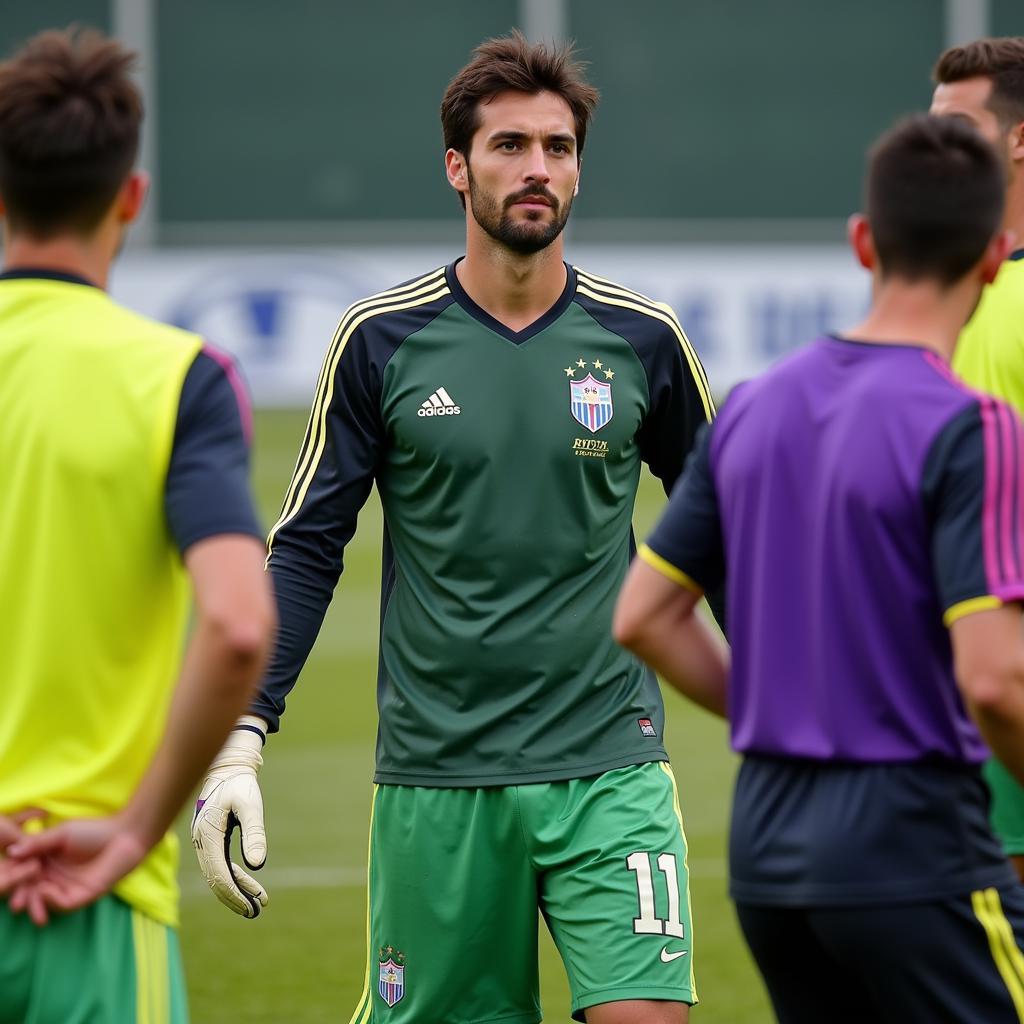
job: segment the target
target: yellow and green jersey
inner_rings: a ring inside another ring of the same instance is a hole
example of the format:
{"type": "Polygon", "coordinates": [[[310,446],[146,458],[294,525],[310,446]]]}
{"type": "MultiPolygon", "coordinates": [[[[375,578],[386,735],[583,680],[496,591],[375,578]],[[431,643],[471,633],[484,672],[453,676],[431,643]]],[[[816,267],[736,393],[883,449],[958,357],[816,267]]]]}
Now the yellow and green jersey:
{"type": "Polygon", "coordinates": [[[953,368],[963,380],[971,386],[1008,402],[1024,417],[1024,250],[1017,250],[1002,266],[995,281],[984,290],[978,308],[960,335],[953,359],[953,368]]]}
{"type": "MultiPolygon", "coordinates": [[[[201,338],[128,312],[83,279],[33,270],[0,274],[0,609],[0,648],[4,659],[0,724],[0,814],[40,806],[52,820],[112,814],[126,804],[160,743],[180,663],[190,592],[180,553],[192,542],[218,532],[257,532],[250,506],[227,525],[209,513],[183,512],[201,475],[209,435],[211,375],[227,373],[204,353],[201,338]],[[183,387],[198,365],[207,378],[184,421],[183,387]],[[189,438],[179,469],[170,472],[183,425],[189,438]]],[[[177,920],[176,844],[168,835],[114,892],[153,918],[173,925],[177,920]]],[[[242,413],[233,396],[224,431],[242,436],[242,413]]],[[[238,455],[228,476],[238,490],[238,455]]]]}
{"type": "Polygon", "coordinates": [[[634,549],[630,522],[642,462],[670,488],[678,476],[699,428],[715,411],[702,366],[670,308],[581,270],[567,267],[565,289],[550,311],[521,332],[513,332],[482,310],[461,287],[454,264],[354,305],[342,319],[323,368],[305,440],[279,522],[271,534],[269,560],[281,617],[276,652],[255,711],[274,727],[312,644],[341,571],[343,550],[354,530],[358,512],[376,482],[385,519],[378,697],[380,717],[375,778],[380,783],[441,787],[506,785],[585,777],[627,765],[664,760],[662,700],[653,673],[611,639],[612,608],[634,549]]]}

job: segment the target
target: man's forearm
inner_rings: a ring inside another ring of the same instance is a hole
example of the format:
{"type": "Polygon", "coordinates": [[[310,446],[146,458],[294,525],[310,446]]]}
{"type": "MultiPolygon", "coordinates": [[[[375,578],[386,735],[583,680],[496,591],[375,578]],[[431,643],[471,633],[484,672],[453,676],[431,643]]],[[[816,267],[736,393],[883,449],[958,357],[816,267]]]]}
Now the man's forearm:
{"type": "Polygon", "coordinates": [[[200,542],[186,553],[186,564],[193,579],[197,618],[172,700],[162,742],[128,805],[120,815],[125,827],[152,844],[165,832],[221,746],[236,719],[245,712],[266,662],[276,618],[269,582],[262,568],[262,545],[251,537],[227,536],[200,542]]]}
{"type": "Polygon", "coordinates": [[[689,699],[722,718],[727,716],[728,655],[726,647],[698,615],[691,613],[684,619],[664,629],[642,633],[631,646],[632,650],[653,668],[670,685],[689,699]]]}

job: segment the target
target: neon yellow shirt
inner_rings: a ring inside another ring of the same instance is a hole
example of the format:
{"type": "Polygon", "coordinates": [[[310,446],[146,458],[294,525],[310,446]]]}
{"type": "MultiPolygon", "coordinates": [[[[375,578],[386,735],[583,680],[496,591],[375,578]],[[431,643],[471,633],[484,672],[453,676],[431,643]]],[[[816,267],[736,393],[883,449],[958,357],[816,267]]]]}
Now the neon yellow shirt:
{"type": "MultiPolygon", "coordinates": [[[[164,493],[182,383],[202,344],[198,337],[119,308],[102,290],[65,279],[0,278],[0,653],[0,814],[38,805],[52,820],[109,814],[125,805],[158,747],[179,669],[188,609],[188,580],[165,522],[164,493]]],[[[114,890],[120,897],[161,922],[177,924],[177,842],[170,834],[114,890]]]]}
{"type": "Polygon", "coordinates": [[[1024,416],[1024,250],[1018,250],[1002,266],[995,281],[985,289],[977,310],[960,335],[953,359],[953,368],[967,384],[1011,403],[1024,416]]]}

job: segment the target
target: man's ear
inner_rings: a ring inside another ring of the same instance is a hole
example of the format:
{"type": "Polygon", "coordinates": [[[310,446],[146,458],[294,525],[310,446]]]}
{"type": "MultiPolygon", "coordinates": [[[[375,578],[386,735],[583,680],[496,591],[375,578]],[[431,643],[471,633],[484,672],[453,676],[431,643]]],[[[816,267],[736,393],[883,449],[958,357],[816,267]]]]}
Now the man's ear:
{"type": "Polygon", "coordinates": [[[580,160],[578,165],[578,169],[573,191],[573,197],[578,196],[579,192],[580,184],[580,179],[582,171],[582,160],[580,160]]]}
{"type": "Polygon", "coordinates": [[[1019,122],[1013,126],[1009,134],[1008,144],[1010,160],[1015,164],[1024,163],[1024,122],[1019,122]]]}
{"type": "Polygon", "coordinates": [[[468,169],[468,161],[464,155],[455,149],[448,149],[445,154],[445,163],[446,175],[450,186],[458,192],[465,194],[469,192],[468,169]]]}
{"type": "Polygon", "coordinates": [[[145,171],[134,171],[127,178],[118,193],[116,203],[117,218],[120,223],[127,224],[134,222],[140,213],[149,190],[150,182],[150,174],[145,171]]]}
{"type": "Polygon", "coordinates": [[[860,213],[855,213],[850,216],[847,223],[847,233],[848,241],[860,265],[864,268],[873,272],[877,263],[877,255],[870,227],[866,217],[860,213]]]}

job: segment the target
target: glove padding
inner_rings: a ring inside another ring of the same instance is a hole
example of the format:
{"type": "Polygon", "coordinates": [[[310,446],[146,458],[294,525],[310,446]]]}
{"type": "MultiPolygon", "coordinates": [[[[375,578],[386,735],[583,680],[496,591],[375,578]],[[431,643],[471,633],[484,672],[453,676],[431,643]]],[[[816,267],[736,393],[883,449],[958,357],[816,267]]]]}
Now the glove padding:
{"type": "Polygon", "coordinates": [[[208,884],[219,900],[235,912],[247,918],[256,918],[268,902],[268,894],[261,884],[231,860],[231,837],[236,825],[240,828],[242,857],[247,867],[256,871],[265,864],[267,850],[262,796],[257,781],[257,773],[263,762],[261,751],[267,723],[255,716],[243,716],[210,767],[199,795],[191,828],[191,836],[201,870],[208,884]]]}

